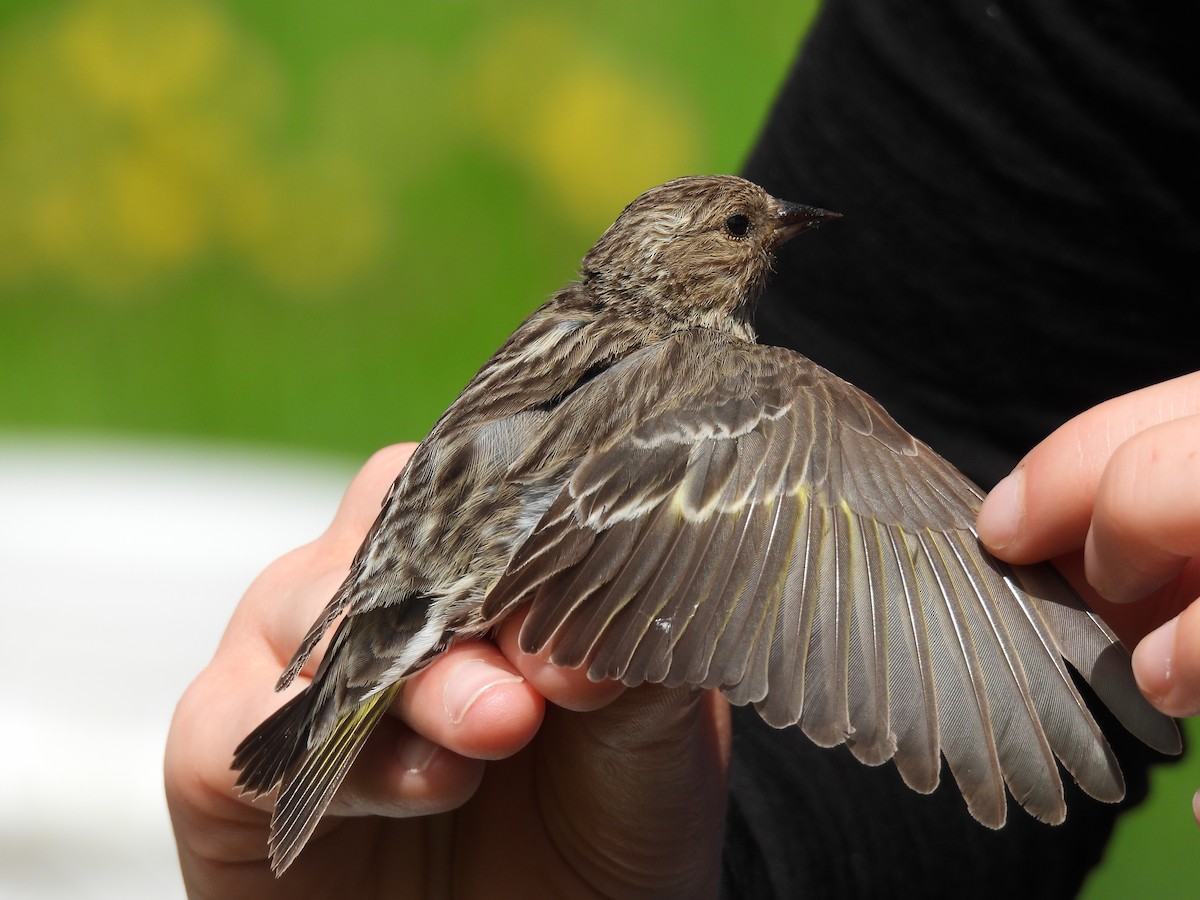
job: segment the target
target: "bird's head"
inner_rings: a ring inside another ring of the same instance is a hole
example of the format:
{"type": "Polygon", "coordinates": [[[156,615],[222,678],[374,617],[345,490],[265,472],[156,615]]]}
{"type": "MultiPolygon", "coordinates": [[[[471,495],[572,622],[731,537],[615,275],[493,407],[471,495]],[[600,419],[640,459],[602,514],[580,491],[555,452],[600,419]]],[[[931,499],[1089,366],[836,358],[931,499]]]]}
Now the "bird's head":
{"type": "Polygon", "coordinates": [[[732,175],[680,177],[647,191],[629,204],[583,259],[583,277],[597,303],[619,314],[660,319],[665,315],[681,325],[726,328],[748,322],[754,302],[770,270],[775,248],[796,234],[839,215],[817,208],[778,200],[757,185],[732,175]]]}

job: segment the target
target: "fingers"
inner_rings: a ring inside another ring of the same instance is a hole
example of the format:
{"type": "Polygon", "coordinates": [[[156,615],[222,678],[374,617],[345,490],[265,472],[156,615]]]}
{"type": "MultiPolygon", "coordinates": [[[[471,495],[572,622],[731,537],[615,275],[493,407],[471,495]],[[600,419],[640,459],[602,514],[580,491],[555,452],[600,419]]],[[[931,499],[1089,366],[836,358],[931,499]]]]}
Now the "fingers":
{"type": "Polygon", "coordinates": [[[392,709],[415,733],[453,752],[486,761],[511,756],[527,744],[541,726],[546,702],[571,710],[593,710],[608,704],[625,690],[618,682],[592,682],[583,669],[560,669],[540,658],[520,651],[517,638],[525,612],[517,613],[503,624],[495,642],[471,641],[455,645],[404,685],[392,709]]]}
{"type": "Polygon", "coordinates": [[[422,816],[458,807],[473,795],[483,774],[484,762],[513,756],[532,740],[542,725],[546,700],[569,709],[594,709],[610,702],[624,690],[620,684],[591,682],[583,669],[563,670],[518,650],[517,637],[523,616],[515,616],[500,630],[499,645],[484,641],[468,641],[453,646],[402,687],[389,715],[376,729],[330,810],[337,815],[422,816]]]}
{"type": "Polygon", "coordinates": [[[1085,570],[1088,581],[1106,598],[1117,603],[1137,600],[1173,579],[1190,558],[1200,553],[1200,461],[1200,416],[1189,416],[1146,428],[1117,447],[1100,477],[1091,523],[1085,544],[1085,570]]]}
{"type": "Polygon", "coordinates": [[[1200,715],[1200,601],[1195,601],[1179,615],[1144,638],[1135,649],[1133,656],[1133,668],[1139,687],[1153,705],[1166,714],[1178,717],[1200,715]]]}
{"type": "Polygon", "coordinates": [[[1001,482],[983,503],[977,523],[981,541],[999,557],[1013,563],[1029,563],[1051,558],[1071,570],[1078,566],[1083,577],[1073,581],[1088,601],[1130,645],[1195,600],[1200,586],[1200,494],[1194,488],[1200,477],[1200,373],[1194,373],[1103,403],[1068,422],[1030,452],[1013,473],[1001,482]]]}
{"type": "Polygon", "coordinates": [[[494,644],[473,640],[457,645],[444,653],[431,665],[404,685],[393,708],[411,728],[428,739],[455,752],[481,759],[495,759],[511,755],[527,743],[541,723],[544,706],[543,698],[494,644]]]}
{"type": "Polygon", "coordinates": [[[596,682],[587,677],[585,668],[570,669],[554,666],[541,656],[526,654],[519,648],[519,634],[528,610],[521,609],[507,619],[497,635],[497,643],[505,654],[542,696],[558,707],[579,712],[595,710],[608,705],[625,691],[624,685],[614,681],[596,682]]]}
{"type": "Polygon", "coordinates": [[[435,814],[460,807],[474,794],[483,776],[485,763],[481,760],[460,755],[416,733],[395,716],[385,716],[379,723],[329,806],[329,814],[336,816],[380,816],[402,818],[435,814]]]}
{"type": "MultiPolygon", "coordinates": [[[[1200,715],[1200,600],[1196,600],[1176,617],[1146,636],[1135,649],[1132,662],[1134,674],[1140,689],[1155,707],[1166,714],[1181,717],[1200,715]]],[[[1200,791],[1193,795],[1192,809],[1196,821],[1200,824],[1200,791]]]]}
{"type": "MultiPolygon", "coordinates": [[[[1133,436],[1161,424],[1200,414],[1200,373],[1194,373],[1108,401],[1072,419],[1032,450],[1012,474],[999,483],[983,504],[978,521],[979,538],[994,554],[1012,563],[1029,563],[1054,557],[1083,546],[1092,520],[1097,494],[1105,470],[1118,448],[1133,436]]],[[[1151,564],[1151,571],[1161,571],[1161,566],[1151,564]]]]}
{"type": "MultiPolygon", "coordinates": [[[[1142,598],[1177,579],[1189,560],[1200,554],[1200,493],[1193,489],[1200,474],[1200,373],[1194,373],[1103,403],[1068,422],[1030,452],[1013,473],[1001,482],[985,501],[977,521],[980,538],[992,553],[1012,563],[1029,563],[1059,556],[1083,548],[1086,580],[1104,598],[1121,603],[1142,598]]],[[[1179,590],[1167,590],[1163,596],[1178,597],[1179,590]]]]}
{"type": "Polygon", "coordinates": [[[404,684],[389,713],[380,722],[329,809],[335,815],[405,817],[431,814],[457,808],[473,795],[484,773],[484,761],[507,757],[519,751],[534,737],[543,719],[544,700],[493,644],[474,640],[451,647],[426,669],[404,684]]]}

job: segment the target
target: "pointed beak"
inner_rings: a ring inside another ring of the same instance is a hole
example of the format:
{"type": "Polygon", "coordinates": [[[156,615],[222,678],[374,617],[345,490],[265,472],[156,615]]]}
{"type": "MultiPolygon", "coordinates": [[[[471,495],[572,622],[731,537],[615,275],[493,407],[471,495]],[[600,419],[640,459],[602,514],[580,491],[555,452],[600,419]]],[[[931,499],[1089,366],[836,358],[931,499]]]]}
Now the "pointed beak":
{"type": "Polygon", "coordinates": [[[824,222],[842,218],[841,214],[810,206],[782,201],[776,201],[772,222],[772,230],[773,242],[775,246],[781,245],[802,231],[818,226],[824,222]]]}

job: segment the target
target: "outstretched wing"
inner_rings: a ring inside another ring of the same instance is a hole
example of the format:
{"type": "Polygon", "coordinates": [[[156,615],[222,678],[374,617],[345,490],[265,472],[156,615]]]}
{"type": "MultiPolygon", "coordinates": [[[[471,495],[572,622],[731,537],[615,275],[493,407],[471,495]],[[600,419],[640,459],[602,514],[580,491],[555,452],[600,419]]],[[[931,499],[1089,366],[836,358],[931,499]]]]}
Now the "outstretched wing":
{"type": "Polygon", "coordinates": [[[924,793],[936,787],[943,753],[976,819],[998,828],[1006,816],[1005,786],[1037,818],[1056,823],[1066,815],[1056,756],[1088,793],[1112,801],[1125,792],[1119,766],[1063,664],[1069,660],[1135,735],[1166,753],[1180,749],[1176,725],[1150,708],[1135,688],[1126,651],[1052,568],[1009,568],[982,551],[972,527],[983,494],[941,457],[907,434],[867,395],[795,353],[693,333],[663,343],[655,371],[659,401],[616,436],[586,455],[487,598],[483,612],[489,620],[528,600],[531,607],[520,637],[525,651],[547,650],[556,665],[587,666],[591,677],[720,688],[733,703],[754,703],[765,720],[778,727],[796,723],[819,745],[844,743],[868,765],[894,759],[907,784],[924,793]]]}

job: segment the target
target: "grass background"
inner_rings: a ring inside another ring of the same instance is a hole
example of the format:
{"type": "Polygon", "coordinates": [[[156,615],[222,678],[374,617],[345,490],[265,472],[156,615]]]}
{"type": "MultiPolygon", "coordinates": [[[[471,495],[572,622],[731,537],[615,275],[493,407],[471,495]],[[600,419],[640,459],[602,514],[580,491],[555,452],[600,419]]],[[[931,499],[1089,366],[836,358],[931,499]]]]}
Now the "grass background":
{"type": "MultiPolygon", "coordinates": [[[[442,4],[237,0],[9,0],[0,7],[0,432],[62,436],[106,434],[161,436],[283,448],[358,460],[386,442],[419,438],[489,353],[533,306],[573,275],[579,257],[627,200],[646,187],[684,172],[737,171],[811,17],[815,3],[450,2],[442,4]]],[[[1200,875],[1200,853],[1187,799],[1200,781],[1192,762],[1156,773],[1153,801],[1127,818],[1086,897],[1177,896],[1200,875]]]]}

